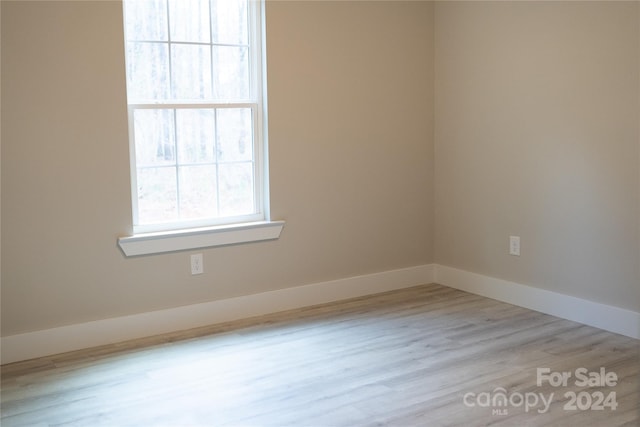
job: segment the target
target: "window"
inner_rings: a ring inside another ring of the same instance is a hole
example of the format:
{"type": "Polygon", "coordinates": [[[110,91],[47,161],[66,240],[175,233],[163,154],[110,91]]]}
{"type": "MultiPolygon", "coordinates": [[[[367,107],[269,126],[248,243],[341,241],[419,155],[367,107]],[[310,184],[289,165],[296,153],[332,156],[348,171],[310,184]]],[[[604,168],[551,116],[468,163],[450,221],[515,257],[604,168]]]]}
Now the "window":
{"type": "Polygon", "coordinates": [[[126,46],[127,85],[132,171],[133,224],[135,233],[265,220],[264,163],[263,94],[261,28],[261,2],[250,0],[124,0],[126,46]]]}
{"type": "MultiPolygon", "coordinates": [[[[218,226],[243,225],[232,232],[243,234],[241,241],[252,240],[247,230],[256,228],[256,222],[268,222],[265,109],[262,30],[264,0],[124,0],[127,89],[129,125],[134,236],[120,239],[120,246],[142,234],[188,230],[191,236],[196,228],[218,226]]],[[[180,248],[166,245],[163,251],[213,245],[200,241],[194,246],[182,242],[180,248]]],[[[224,244],[237,242],[226,238],[219,239],[224,244]]]]}

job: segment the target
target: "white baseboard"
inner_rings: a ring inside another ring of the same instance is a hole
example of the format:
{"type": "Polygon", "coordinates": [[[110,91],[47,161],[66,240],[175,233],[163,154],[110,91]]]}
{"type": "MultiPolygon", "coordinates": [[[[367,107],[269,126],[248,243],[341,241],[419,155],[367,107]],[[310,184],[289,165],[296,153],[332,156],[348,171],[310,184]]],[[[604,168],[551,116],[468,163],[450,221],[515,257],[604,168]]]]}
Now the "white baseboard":
{"type": "Polygon", "coordinates": [[[2,337],[0,342],[1,360],[3,364],[140,338],[183,330],[319,304],[430,283],[434,281],[434,264],[420,266],[365,275],[221,300],[127,316],[94,321],[15,335],[2,337]]]}
{"type": "Polygon", "coordinates": [[[447,286],[512,304],[577,322],[630,337],[640,339],[640,313],[620,308],[541,289],[440,265],[435,265],[435,282],[447,286]]]}
{"type": "Polygon", "coordinates": [[[588,325],[634,338],[640,339],[640,313],[557,293],[436,264],[419,266],[365,275],[192,305],[54,328],[4,337],[0,339],[1,360],[3,364],[135,339],[173,332],[293,309],[435,282],[447,286],[588,325]]]}

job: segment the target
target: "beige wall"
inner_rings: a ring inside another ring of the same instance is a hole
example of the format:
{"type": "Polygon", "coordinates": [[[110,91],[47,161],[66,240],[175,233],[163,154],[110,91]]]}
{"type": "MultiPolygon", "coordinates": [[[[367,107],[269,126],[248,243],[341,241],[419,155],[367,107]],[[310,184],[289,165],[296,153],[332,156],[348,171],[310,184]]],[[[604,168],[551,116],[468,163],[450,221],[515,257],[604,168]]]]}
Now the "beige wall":
{"type": "Polygon", "coordinates": [[[437,263],[629,309],[640,311],[639,102],[639,2],[443,2],[436,5],[435,62],[436,66],[435,153],[436,162],[435,195],[435,259],[437,263]],[[514,234],[522,237],[522,256],[508,256],[508,236],[514,234]]]}
{"type": "Polygon", "coordinates": [[[117,248],[116,237],[130,231],[130,204],[121,11],[118,2],[2,2],[2,169],[2,336],[11,334],[177,306],[433,262],[633,310],[640,311],[640,75],[639,8],[637,2],[444,2],[435,4],[411,1],[268,1],[267,16],[272,214],[288,222],[279,241],[204,250],[205,275],[189,275],[188,252],[125,259],[117,248]],[[508,235],[522,236],[522,257],[507,255],[508,235]]]}
{"type": "Polygon", "coordinates": [[[432,262],[433,86],[433,5],[425,2],[268,2],[267,19],[272,217],[288,221],[280,240],[204,250],[205,275],[191,277],[187,252],[125,259],[116,246],[116,237],[130,231],[130,200],[121,8],[119,2],[2,1],[2,336],[18,333],[177,306],[432,262]]]}

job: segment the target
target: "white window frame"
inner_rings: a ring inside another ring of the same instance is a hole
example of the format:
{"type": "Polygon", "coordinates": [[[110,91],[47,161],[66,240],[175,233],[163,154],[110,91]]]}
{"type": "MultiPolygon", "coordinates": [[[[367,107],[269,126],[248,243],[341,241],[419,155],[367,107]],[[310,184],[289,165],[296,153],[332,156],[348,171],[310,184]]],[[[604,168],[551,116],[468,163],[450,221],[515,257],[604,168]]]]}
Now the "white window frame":
{"type": "Polygon", "coordinates": [[[133,235],[119,237],[118,243],[126,256],[133,256],[274,239],[279,238],[285,221],[272,221],[270,217],[268,168],[267,131],[267,99],[266,80],[265,0],[249,0],[250,56],[250,69],[251,93],[254,99],[243,102],[175,102],[144,102],[128,99],[128,112],[129,126],[133,235]],[[213,218],[156,224],[138,224],[137,170],[135,147],[133,113],[139,109],[179,109],[181,108],[251,108],[253,123],[254,169],[254,203],[256,207],[256,213],[237,217],[213,218]]]}

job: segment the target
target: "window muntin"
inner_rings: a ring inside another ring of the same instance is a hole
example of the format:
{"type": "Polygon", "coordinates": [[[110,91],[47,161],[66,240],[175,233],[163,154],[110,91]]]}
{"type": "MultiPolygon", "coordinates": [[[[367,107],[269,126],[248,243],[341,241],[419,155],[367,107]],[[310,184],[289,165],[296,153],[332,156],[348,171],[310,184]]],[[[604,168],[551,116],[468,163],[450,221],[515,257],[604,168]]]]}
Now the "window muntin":
{"type": "Polygon", "coordinates": [[[131,143],[134,232],[155,231],[265,220],[263,149],[263,102],[260,1],[250,0],[124,0],[130,138],[131,143]]]}

